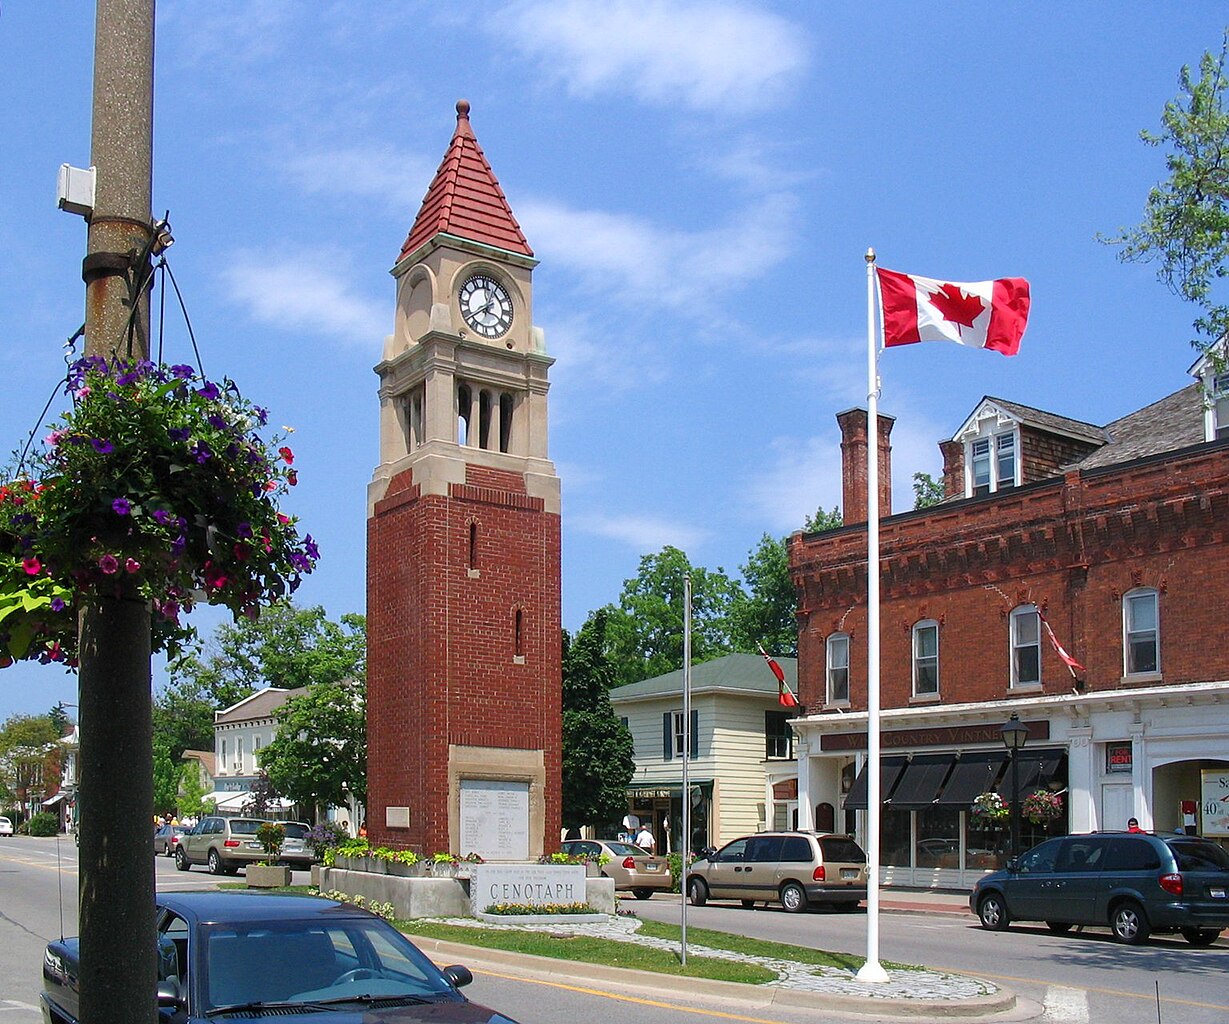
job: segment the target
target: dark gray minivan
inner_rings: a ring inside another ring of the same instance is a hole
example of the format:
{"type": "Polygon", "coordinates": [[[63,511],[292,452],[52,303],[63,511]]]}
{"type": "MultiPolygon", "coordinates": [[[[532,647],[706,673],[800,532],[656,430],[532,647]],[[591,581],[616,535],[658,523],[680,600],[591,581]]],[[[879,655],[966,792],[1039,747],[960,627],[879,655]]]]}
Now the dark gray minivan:
{"type": "Polygon", "coordinates": [[[1005,930],[1013,920],[1043,921],[1051,931],[1062,933],[1076,925],[1109,926],[1118,942],[1142,944],[1152,932],[1179,932],[1194,946],[1210,946],[1229,924],[1229,853],[1216,843],[1192,835],[1140,833],[1073,834],[1045,841],[1009,863],[1007,869],[981,877],[970,896],[970,907],[986,929],[1005,930]]]}

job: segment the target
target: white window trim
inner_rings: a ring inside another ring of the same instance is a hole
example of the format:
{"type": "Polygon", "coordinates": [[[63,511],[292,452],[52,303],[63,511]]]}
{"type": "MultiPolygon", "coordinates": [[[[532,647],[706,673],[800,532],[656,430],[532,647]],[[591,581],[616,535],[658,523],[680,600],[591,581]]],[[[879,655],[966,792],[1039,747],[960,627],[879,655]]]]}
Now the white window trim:
{"type": "Polygon", "coordinates": [[[849,634],[842,632],[830,634],[827,639],[825,647],[825,665],[826,705],[831,706],[848,706],[850,702],[849,693],[850,685],[849,681],[850,639],[849,634]],[[845,696],[840,698],[835,697],[832,676],[833,667],[832,660],[832,654],[834,641],[844,641],[845,663],[843,667],[845,674],[845,696]]]}
{"type": "Polygon", "coordinates": [[[1157,679],[1161,677],[1162,653],[1159,592],[1155,588],[1139,587],[1124,593],[1122,601],[1122,665],[1124,678],[1141,679],[1157,679]],[[1135,672],[1130,671],[1130,634],[1129,611],[1132,599],[1140,597],[1149,594],[1153,599],[1155,623],[1154,636],[1155,658],[1156,668],[1152,670],[1135,672]]]}
{"type": "Polygon", "coordinates": [[[977,434],[964,440],[965,482],[965,497],[975,496],[974,460],[973,451],[975,443],[984,442],[988,445],[989,471],[989,493],[994,493],[1004,488],[1019,486],[1021,479],[1021,443],[1019,429],[1014,426],[1008,429],[990,430],[979,430],[977,434]],[[999,475],[999,454],[1000,438],[1011,437],[1013,448],[1013,475],[1010,481],[1003,481],[999,475]]]}
{"type": "Polygon", "coordinates": [[[1033,604],[1018,605],[1011,613],[1009,624],[1009,674],[1010,688],[1014,690],[1033,690],[1040,689],[1042,685],[1041,672],[1041,625],[1037,606],[1033,604]],[[1030,614],[1035,617],[1037,627],[1036,638],[1033,644],[1037,649],[1038,679],[1021,682],[1018,678],[1016,652],[1018,646],[1017,639],[1017,623],[1020,618],[1030,614]]]}
{"type": "Polygon", "coordinates": [[[684,713],[681,709],[671,711],[672,745],[672,758],[677,759],[682,758],[685,747],[684,724],[684,713]]]}
{"type": "Polygon", "coordinates": [[[1205,441],[1216,441],[1218,429],[1229,430],[1229,422],[1218,423],[1218,403],[1229,405],[1229,373],[1215,375],[1209,374],[1202,378],[1205,390],[1205,441]]]}
{"type": "Polygon", "coordinates": [[[922,620],[914,625],[911,634],[911,653],[912,697],[917,700],[937,700],[941,692],[941,657],[939,623],[935,620],[922,620]],[[933,692],[918,692],[918,670],[919,666],[918,643],[918,638],[921,631],[933,628],[935,636],[935,688],[933,692]]]}

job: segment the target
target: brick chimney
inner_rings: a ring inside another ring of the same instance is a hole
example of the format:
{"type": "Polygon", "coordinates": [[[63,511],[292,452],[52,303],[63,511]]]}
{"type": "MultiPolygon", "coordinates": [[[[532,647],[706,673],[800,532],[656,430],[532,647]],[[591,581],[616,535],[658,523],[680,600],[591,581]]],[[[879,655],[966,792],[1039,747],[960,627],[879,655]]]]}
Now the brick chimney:
{"type": "MultiPolygon", "coordinates": [[[[849,409],[836,415],[841,432],[843,498],[842,507],[844,524],[848,525],[867,521],[867,474],[868,414],[866,409],[849,409]]],[[[880,518],[891,515],[891,481],[890,434],[895,421],[893,417],[880,414],[878,418],[878,497],[880,518]]]]}
{"type": "Polygon", "coordinates": [[[961,441],[948,440],[940,443],[939,447],[943,457],[944,469],[944,498],[963,497],[965,488],[964,471],[964,445],[961,441]]]}

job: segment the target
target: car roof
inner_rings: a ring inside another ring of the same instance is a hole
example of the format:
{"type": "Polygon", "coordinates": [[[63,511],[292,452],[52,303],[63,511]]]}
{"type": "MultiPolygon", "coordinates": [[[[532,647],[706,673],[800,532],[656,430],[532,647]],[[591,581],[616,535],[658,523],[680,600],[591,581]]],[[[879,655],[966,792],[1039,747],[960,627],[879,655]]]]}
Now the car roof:
{"type": "Polygon", "coordinates": [[[279,895],[234,890],[230,891],[190,891],[158,893],[157,905],[199,924],[230,924],[298,920],[352,918],[370,918],[372,914],[360,908],[321,897],[295,894],[279,895]]]}

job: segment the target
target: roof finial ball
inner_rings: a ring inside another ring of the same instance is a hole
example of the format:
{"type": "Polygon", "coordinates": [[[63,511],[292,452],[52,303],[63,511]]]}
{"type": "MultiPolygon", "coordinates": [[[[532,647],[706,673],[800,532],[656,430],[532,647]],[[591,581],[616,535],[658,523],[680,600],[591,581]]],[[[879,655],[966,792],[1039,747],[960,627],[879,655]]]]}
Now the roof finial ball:
{"type": "Polygon", "coordinates": [[[456,104],[457,115],[459,120],[463,119],[468,120],[470,105],[469,101],[465,99],[459,99],[456,104]]]}

